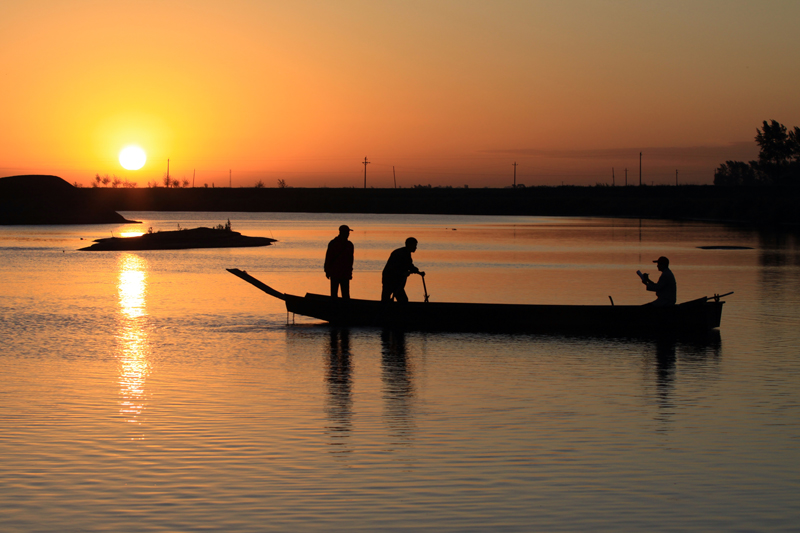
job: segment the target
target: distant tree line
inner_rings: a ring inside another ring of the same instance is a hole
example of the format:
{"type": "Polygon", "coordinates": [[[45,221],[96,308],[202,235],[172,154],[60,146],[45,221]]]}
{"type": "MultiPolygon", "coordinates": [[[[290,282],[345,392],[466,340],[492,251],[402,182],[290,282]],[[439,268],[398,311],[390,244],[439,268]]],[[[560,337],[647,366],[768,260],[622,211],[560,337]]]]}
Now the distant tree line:
{"type": "Polygon", "coordinates": [[[120,188],[118,187],[131,188],[137,188],[137,183],[128,181],[127,179],[123,180],[114,175],[112,179],[108,174],[102,177],[97,173],[92,184],[92,188],[98,188],[102,185],[103,187],[120,188]]]}
{"type": "Polygon", "coordinates": [[[792,130],[787,130],[786,126],[772,119],[770,122],[764,121],[762,128],[758,130],[755,139],[760,148],[758,160],[747,163],[740,161],[727,161],[715,171],[714,184],[722,186],[775,185],[800,185],[800,128],[796,127],[792,130]]]}

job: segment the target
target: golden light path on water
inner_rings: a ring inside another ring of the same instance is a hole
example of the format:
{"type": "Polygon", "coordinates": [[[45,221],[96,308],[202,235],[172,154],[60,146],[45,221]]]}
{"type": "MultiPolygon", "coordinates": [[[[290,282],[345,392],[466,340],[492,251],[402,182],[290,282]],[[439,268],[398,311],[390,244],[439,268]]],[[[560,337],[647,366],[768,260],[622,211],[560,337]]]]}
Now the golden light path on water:
{"type": "Polygon", "coordinates": [[[147,260],[133,254],[124,254],[119,257],[118,266],[119,326],[117,337],[120,347],[118,353],[119,364],[120,404],[120,413],[131,423],[139,423],[138,419],[145,407],[145,383],[149,370],[149,344],[145,327],[147,286],[147,260]]]}

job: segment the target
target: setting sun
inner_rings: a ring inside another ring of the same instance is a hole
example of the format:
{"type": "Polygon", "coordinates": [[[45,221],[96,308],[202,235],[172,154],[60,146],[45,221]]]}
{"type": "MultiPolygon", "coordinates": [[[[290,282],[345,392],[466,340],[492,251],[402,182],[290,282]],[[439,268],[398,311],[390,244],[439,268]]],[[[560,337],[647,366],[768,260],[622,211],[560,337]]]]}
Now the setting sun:
{"type": "Polygon", "coordinates": [[[128,146],[123,148],[119,154],[119,161],[122,167],[128,170],[137,170],[143,167],[146,161],[147,156],[143,149],[137,146],[128,146]]]}

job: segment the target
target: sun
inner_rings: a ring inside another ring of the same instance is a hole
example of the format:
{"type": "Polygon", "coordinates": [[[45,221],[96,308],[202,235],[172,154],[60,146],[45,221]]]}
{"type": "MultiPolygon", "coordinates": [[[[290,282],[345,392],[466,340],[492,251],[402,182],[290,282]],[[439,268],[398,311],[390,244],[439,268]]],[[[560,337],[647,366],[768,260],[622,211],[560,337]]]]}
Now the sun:
{"type": "Polygon", "coordinates": [[[119,154],[119,161],[122,167],[128,170],[137,170],[143,167],[147,158],[146,154],[141,147],[131,145],[133,146],[128,146],[122,149],[119,154]]]}

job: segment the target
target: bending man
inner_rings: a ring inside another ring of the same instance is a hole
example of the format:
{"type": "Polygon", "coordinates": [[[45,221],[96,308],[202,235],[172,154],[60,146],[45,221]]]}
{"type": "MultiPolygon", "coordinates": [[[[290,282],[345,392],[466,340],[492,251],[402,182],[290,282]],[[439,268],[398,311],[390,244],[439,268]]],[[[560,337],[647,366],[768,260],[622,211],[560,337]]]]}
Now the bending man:
{"type": "Polygon", "coordinates": [[[408,298],[404,290],[408,276],[413,273],[424,275],[413,263],[411,254],[416,251],[418,242],[415,238],[411,237],[405,240],[405,246],[397,249],[392,252],[382,272],[382,287],[381,302],[391,302],[393,298],[402,303],[408,303],[408,298]]]}

